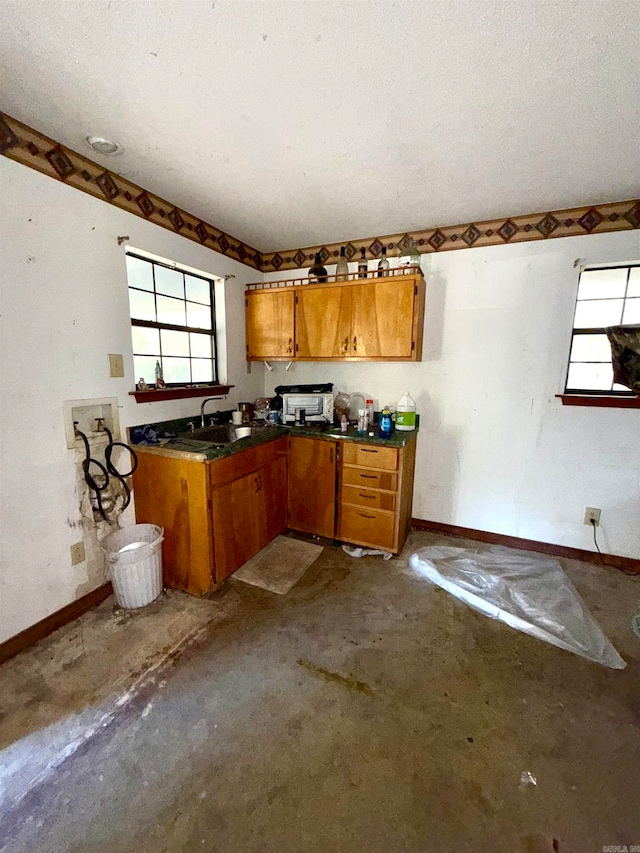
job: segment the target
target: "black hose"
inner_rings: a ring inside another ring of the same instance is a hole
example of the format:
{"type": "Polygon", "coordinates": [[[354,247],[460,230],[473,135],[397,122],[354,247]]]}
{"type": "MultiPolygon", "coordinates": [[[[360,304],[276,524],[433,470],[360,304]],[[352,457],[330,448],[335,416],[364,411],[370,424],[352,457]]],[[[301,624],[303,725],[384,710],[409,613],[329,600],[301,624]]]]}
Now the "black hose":
{"type": "Polygon", "coordinates": [[[138,466],[138,460],[133,448],[122,442],[114,442],[111,431],[105,426],[104,430],[108,437],[108,444],[105,450],[105,458],[106,466],[91,457],[89,442],[86,435],[74,426],[75,434],[82,439],[85,447],[85,458],[82,464],[85,481],[91,492],[94,492],[98,511],[104,520],[111,524],[115,523],[109,517],[103,507],[101,493],[107,489],[110,479],[109,474],[118,479],[122,486],[125,496],[121,512],[128,507],[131,497],[131,491],[124,478],[131,476],[138,466]],[[126,474],[120,473],[111,460],[112,451],[115,446],[120,446],[128,450],[132,458],[132,469],[126,474]],[[104,483],[100,486],[90,471],[90,465],[96,466],[104,479],[104,483]]]}

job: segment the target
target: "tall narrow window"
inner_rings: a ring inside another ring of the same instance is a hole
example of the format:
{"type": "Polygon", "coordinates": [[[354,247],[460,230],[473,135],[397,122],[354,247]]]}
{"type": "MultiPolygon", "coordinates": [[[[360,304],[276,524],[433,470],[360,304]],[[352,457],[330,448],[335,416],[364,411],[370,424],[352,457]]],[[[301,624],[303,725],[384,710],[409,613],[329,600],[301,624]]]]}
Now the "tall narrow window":
{"type": "Polygon", "coordinates": [[[614,383],[611,359],[611,347],[604,329],[609,326],[640,323],[640,262],[613,266],[583,268],[580,275],[573,326],[571,347],[565,389],[567,393],[633,396],[633,392],[621,385],[614,383]]]}
{"type": "Polygon", "coordinates": [[[154,386],[156,361],[161,363],[165,385],[172,386],[216,384],[218,380],[216,351],[215,296],[214,280],[191,270],[183,269],[169,261],[164,263],[129,252],[126,259],[127,266],[135,377],[137,381],[144,379],[149,386],[154,386]]]}

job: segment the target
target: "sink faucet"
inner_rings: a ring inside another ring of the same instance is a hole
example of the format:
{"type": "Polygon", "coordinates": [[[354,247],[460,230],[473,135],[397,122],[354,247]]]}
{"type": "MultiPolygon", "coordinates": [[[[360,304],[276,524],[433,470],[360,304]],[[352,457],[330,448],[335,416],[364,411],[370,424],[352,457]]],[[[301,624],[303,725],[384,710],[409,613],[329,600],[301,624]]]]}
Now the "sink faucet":
{"type": "Polygon", "coordinates": [[[221,400],[226,399],[226,395],[220,395],[216,396],[209,397],[204,399],[201,405],[201,426],[204,427],[205,425],[205,417],[204,412],[206,403],[217,400],[221,400]]]}

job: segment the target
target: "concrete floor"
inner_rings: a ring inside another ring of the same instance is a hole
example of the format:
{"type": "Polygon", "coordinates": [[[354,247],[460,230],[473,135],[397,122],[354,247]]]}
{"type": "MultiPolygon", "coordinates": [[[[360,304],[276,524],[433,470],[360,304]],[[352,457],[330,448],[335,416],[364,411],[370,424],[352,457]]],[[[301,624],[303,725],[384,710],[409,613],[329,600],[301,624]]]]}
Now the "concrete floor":
{"type": "MultiPolygon", "coordinates": [[[[566,560],[561,561],[594,616],[628,664],[624,671],[611,671],[483,617],[413,574],[404,559],[352,558],[329,546],[289,594],[282,597],[232,580],[205,605],[216,610],[199,641],[166,663],[162,676],[143,683],[129,702],[35,789],[3,814],[0,833],[2,851],[70,851],[210,851],[214,853],[372,852],[595,853],[607,845],[640,845],[640,642],[631,629],[631,617],[640,610],[640,581],[616,571],[566,560]],[[532,774],[538,784],[521,785],[523,771],[532,774]]],[[[464,542],[435,535],[413,533],[403,556],[425,544],[464,542]]],[[[37,701],[54,707],[65,677],[61,672],[37,701]]],[[[107,668],[99,650],[93,650],[93,669],[107,668]]],[[[27,694],[24,714],[34,713],[27,694]]],[[[84,700],[78,691],[76,713],[84,700]]]]}

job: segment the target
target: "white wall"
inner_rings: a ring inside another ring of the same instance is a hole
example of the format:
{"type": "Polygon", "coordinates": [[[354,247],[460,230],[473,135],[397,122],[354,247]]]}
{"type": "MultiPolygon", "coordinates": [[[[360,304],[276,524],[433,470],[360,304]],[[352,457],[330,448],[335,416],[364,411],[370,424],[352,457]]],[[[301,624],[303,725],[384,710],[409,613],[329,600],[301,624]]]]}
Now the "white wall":
{"type": "MultiPolygon", "coordinates": [[[[577,284],[576,257],[590,263],[640,259],[640,234],[637,230],[422,256],[427,285],[423,362],[414,364],[298,364],[287,374],[281,364],[265,376],[265,392],[271,394],[275,385],[324,380],[334,382],[334,391],[362,391],[374,397],[377,405],[396,402],[407,388],[414,395],[421,417],[413,511],[414,517],[591,550],[593,546],[592,529],[582,525],[585,505],[603,509],[599,541],[602,551],[640,558],[640,410],[564,407],[555,395],[563,389],[577,284]]],[[[268,274],[264,278],[274,280],[283,276],[268,274]]],[[[286,275],[305,275],[304,270],[286,275]]]]}
{"type": "Polygon", "coordinates": [[[262,277],[250,268],[0,156],[0,181],[2,185],[2,335],[0,343],[0,394],[1,416],[0,474],[1,493],[0,642],[40,620],[103,582],[102,566],[90,561],[71,568],[69,546],[83,537],[74,451],[65,447],[62,402],[68,399],[118,396],[121,427],[198,413],[199,399],[141,404],[128,394],[134,384],[124,247],[117,244],[117,237],[127,235],[131,245],[219,276],[236,275],[226,285],[228,381],[236,386],[222,408],[234,406],[239,399],[252,400],[263,391],[262,369],[247,375],[244,334],[244,284],[262,277]],[[124,354],[125,379],[109,379],[107,353],[124,354]]]}

